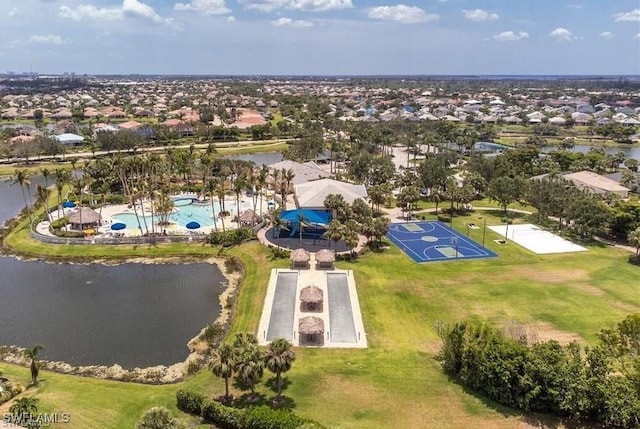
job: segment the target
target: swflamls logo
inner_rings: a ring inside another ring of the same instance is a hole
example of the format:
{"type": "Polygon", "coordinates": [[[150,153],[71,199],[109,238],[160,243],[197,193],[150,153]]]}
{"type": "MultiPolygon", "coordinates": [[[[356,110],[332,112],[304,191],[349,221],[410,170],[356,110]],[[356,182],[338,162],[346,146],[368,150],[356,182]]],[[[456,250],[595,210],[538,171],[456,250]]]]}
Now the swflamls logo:
{"type": "Polygon", "coordinates": [[[17,425],[28,428],[42,428],[51,426],[53,424],[60,424],[69,423],[71,420],[69,413],[29,413],[15,414],[7,413],[2,416],[2,420],[0,423],[0,428],[4,427],[9,428],[17,425]]]}

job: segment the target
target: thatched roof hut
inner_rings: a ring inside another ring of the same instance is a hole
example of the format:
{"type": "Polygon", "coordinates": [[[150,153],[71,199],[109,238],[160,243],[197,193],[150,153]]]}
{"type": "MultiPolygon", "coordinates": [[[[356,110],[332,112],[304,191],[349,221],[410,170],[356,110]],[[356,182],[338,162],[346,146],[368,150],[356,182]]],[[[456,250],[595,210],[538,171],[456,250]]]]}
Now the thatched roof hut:
{"type": "Polygon", "coordinates": [[[315,286],[307,286],[302,289],[300,293],[301,311],[306,312],[315,312],[322,311],[323,297],[323,291],[319,287],[315,286]]]}
{"type": "Polygon", "coordinates": [[[69,222],[72,226],[72,229],[79,229],[81,230],[89,228],[93,228],[99,226],[101,219],[100,214],[88,207],[79,207],[76,211],[69,216],[69,222]]]}
{"type": "Polygon", "coordinates": [[[298,328],[299,336],[299,346],[322,346],[324,343],[324,323],[322,319],[314,316],[309,316],[300,319],[298,328]]]}
{"type": "Polygon", "coordinates": [[[322,249],[315,253],[315,257],[317,264],[318,268],[333,268],[335,261],[335,254],[332,250],[328,249],[322,249]]]}
{"type": "Polygon", "coordinates": [[[251,209],[246,209],[240,216],[239,220],[239,224],[243,226],[250,225],[252,225],[259,221],[259,216],[251,209]]]}
{"type": "Polygon", "coordinates": [[[322,319],[318,317],[312,316],[307,316],[299,320],[299,333],[302,335],[315,335],[324,333],[324,323],[322,319]]]}
{"type": "Polygon", "coordinates": [[[310,259],[310,253],[304,249],[300,248],[292,251],[290,257],[292,267],[308,267],[310,259]]]}
{"type": "Polygon", "coordinates": [[[322,302],[323,298],[323,292],[319,287],[311,285],[313,286],[308,286],[302,289],[300,294],[300,298],[302,302],[311,303],[318,303],[322,302]]]}

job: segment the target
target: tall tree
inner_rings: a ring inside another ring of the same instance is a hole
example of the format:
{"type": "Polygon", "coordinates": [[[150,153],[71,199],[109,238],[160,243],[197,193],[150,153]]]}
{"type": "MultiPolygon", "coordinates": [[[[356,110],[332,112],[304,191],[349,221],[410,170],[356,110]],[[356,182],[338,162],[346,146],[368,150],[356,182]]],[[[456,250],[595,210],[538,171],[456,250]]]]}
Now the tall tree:
{"type": "Polygon", "coordinates": [[[38,384],[39,368],[37,360],[38,353],[43,350],[44,350],[44,346],[38,344],[33,347],[24,350],[24,354],[26,358],[30,359],[30,369],[32,381],[32,385],[36,386],[38,384]]]}
{"type": "Polygon", "coordinates": [[[227,403],[230,399],[229,388],[229,379],[233,376],[235,363],[234,362],[234,348],[229,344],[223,342],[213,354],[212,358],[209,364],[209,367],[215,376],[225,379],[225,394],[224,398],[227,403]]]}
{"type": "Polygon", "coordinates": [[[30,177],[28,171],[25,169],[16,169],[14,175],[11,179],[11,185],[15,184],[19,184],[21,189],[22,194],[25,205],[25,210],[29,218],[31,224],[33,220],[29,206],[29,202],[26,195],[30,195],[30,177]]]}
{"type": "Polygon", "coordinates": [[[290,343],[285,338],[277,338],[269,344],[264,356],[266,368],[276,375],[276,381],[277,393],[276,400],[280,400],[282,389],[282,374],[290,370],[295,359],[295,354],[290,343]]]}

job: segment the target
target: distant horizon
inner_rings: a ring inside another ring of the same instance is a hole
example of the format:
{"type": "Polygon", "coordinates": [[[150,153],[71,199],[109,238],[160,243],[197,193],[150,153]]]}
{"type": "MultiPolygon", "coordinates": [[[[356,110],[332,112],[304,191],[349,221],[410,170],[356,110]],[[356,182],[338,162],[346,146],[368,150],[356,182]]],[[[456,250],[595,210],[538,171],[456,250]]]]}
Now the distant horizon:
{"type": "Polygon", "coordinates": [[[521,78],[572,79],[634,78],[640,79],[640,73],[636,74],[555,74],[551,73],[547,74],[467,74],[463,73],[441,74],[320,74],[299,74],[293,73],[273,74],[240,73],[230,74],[178,73],[174,74],[152,73],[93,73],[71,72],[56,73],[36,72],[18,72],[8,71],[0,74],[0,76],[7,77],[15,76],[20,77],[66,77],[70,76],[83,77],[111,77],[115,76],[132,77],[222,77],[272,77],[285,78],[289,77],[304,78],[397,78],[465,78],[473,79],[494,78],[506,79],[511,78],[521,78]]]}
{"type": "Polygon", "coordinates": [[[543,0],[538,2],[493,0],[1,0],[0,5],[0,63],[3,69],[23,72],[45,70],[52,75],[71,71],[91,75],[215,75],[306,76],[310,75],[367,76],[461,75],[468,76],[561,76],[570,75],[623,76],[640,74],[640,6],[637,0],[606,2],[599,0],[543,0]]]}

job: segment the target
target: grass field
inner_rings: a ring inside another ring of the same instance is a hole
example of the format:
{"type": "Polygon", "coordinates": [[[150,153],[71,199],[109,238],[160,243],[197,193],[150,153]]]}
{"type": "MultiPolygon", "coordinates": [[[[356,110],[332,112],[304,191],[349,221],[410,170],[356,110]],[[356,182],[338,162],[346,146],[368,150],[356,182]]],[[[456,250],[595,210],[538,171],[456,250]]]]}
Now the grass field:
{"type": "MultiPolygon", "coordinates": [[[[416,264],[394,246],[383,254],[369,254],[353,262],[340,262],[339,268],[354,270],[369,346],[366,350],[296,349],[297,359],[293,368],[286,376],[290,384],[284,393],[299,414],[319,421],[330,428],[524,428],[542,423],[563,427],[549,416],[525,415],[486,401],[447,379],[434,358],[440,345],[434,326],[438,321],[451,322],[467,319],[483,319],[503,327],[518,325],[535,330],[539,338],[592,343],[600,329],[618,322],[630,313],[640,311],[639,268],[626,263],[627,253],[611,247],[593,245],[588,252],[552,255],[534,255],[511,242],[502,246],[493,242],[498,236],[487,229],[486,244],[500,256],[492,259],[416,264]]],[[[70,411],[72,422],[58,428],[131,428],[144,410],[154,405],[164,405],[175,410],[175,391],[181,387],[198,390],[212,396],[223,392],[223,382],[204,371],[180,384],[169,386],[145,386],[43,373],[41,386],[34,391],[45,411],[70,411]]],[[[271,260],[268,250],[255,242],[228,251],[244,261],[246,273],[230,333],[257,330],[270,268],[287,266],[287,260],[271,260]]],[[[174,244],[153,249],[94,249],[90,253],[147,254],[212,254],[214,249],[174,244]]],[[[45,245],[30,244],[22,231],[12,238],[37,253],[59,254],[45,245]]],[[[27,383],[28,369],[0,363],[0,370],[27,383]]],[[[482,229],[470,231],[471,238],[481,243],[482,229]]],[[[267,399],[274,394],[263,384],[259,390],[267,399]]],[[[488,224],[497,224],[500,220],[488,211],[488,224]]],[[[65,246],[59,253],[68,253],[72,248],[65,246]]]]}

